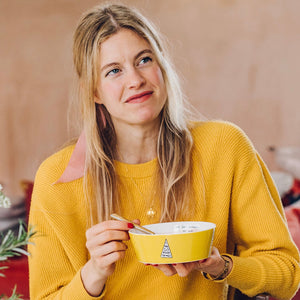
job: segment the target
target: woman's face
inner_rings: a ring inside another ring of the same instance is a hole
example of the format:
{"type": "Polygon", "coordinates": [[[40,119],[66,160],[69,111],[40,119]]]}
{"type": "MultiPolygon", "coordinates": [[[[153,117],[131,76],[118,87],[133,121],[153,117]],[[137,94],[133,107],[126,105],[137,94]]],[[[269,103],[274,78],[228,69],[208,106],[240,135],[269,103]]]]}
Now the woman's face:
{"type": "Polygon", "coordinates": [[[154,53],[149,43],[134,32],[127,29],[122,29],[101,44],[99,60],[97,89],[95,97],[95,102],[104,105],[110,114],[115,127],[129,125],[144,125],[159,121],[159,115],[166,101],[167,95],[165,84],[162,73],[154,53]]]}

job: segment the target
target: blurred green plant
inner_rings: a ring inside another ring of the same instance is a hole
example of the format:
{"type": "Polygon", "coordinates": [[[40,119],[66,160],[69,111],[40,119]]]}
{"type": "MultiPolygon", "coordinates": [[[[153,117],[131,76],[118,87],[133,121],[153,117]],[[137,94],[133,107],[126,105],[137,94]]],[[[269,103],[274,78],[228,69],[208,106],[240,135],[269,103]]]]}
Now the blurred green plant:
{"type": "MultiPolygon", "coordinates": [[[[23,220],[19,220],[19,225],[18,234],[16,235],[12,230],[8,230],[6,234],[1,233],[0,256],[0,262],[1,264],[5,261],[12,257],[17,256],[24,255],[28,256],[30,254],[25,250],[25,246],[32,243],[29,239],[36,233],[32,227],[27,230],[26,225],[23,220]]],[[[0,207],[9,208],[11,204],[10,199],[4,195],[3,188],[0,183],[0,207]]],[[[17,287],[15,286],[12,292],[12,295],[8,298],[4,294],[0,295],[0,299],[15,300],[22,300],[21,295],[17,294],[17,287]]],[[[5,274],[1,272],[9,267],[8,266],[0,266],[0,277],[5,277],[5,274]]]]}
{"type": "Polygon", "coordinates": [[[0,207],[9,208],[11,205],[10,199],[7,197],[5,195],[3,191],[3,188],[1,184],[0,185],[0,207]]]}
{"type": "MultiPolygon", "coordinates": [[[[26,226],[22,220],[19,221],[19,226],[18,235],[16,236],[12,230],[9,230],[5,235],[1,234],[2,241],[0,247],[0,261],[6,261],[8,258],[16,256],[24,255],[28,256],[30,254],[23,248],[28,244],[32,244],[29,240],[34,234],[33,228],[29,228],[27,232],[26,226]]],[[[1,266],[0,270],[6,269],[9,267],[5,266],[1,266]]],[[[4,274],[0,272],[0,277],[4,277],[5,275],[4,274]]]]}

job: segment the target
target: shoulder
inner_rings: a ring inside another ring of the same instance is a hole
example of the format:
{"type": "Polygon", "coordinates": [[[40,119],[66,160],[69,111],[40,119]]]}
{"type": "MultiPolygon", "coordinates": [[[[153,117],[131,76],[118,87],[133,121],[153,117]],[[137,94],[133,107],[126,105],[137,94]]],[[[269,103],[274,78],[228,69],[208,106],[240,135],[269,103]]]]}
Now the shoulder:
{"type": "Polygon", "coordinates": [[[31,210],[35,210],[59,213],[72,212],[76,209],[74,202],[74,197],[79,193],[80,187],[78,187],[73,183],[55,184],[64,171],[69,161],[75,145],[71,145],[66,147],[52,155],[43,161],[38,170],[35,177],[34,185],[31,203],[31,210]]]}
{"type": "Polygon", "coordinates": [[[225,151],[229,153],[230,149],[234,152],[242,150],[253,153],[255,151],[252,143],[244,131],[239,127],[231,122],[219,120],[213,120],[211,121],[199,122],[195,122],[191,128],[191,132],[196,149],[206,148],[212,148],[219,151],[225,151]]]}
{"type": "Polygon", "coordinates": [[[199,122],[194,122],[191,127],[191,131],[192,135],[196,138],[200,135],[211,135],[215,136],[226,135],[234,135],[232,136],[242,135],[246,137],[246,135],[242,129],[235,124],[227,121],[217,120],[209,120],[211,121],[199,122]]]}
{"type": "Polygon", "coordinates": [[[36,174],[35,182],[41,180],[45,180],[53,183],[57,181],[64,171],[69,161],[75,146],[76,145],[70,145],[68,146],[67,146],[55,153],[50,156],[41,163],[36,174]]]}

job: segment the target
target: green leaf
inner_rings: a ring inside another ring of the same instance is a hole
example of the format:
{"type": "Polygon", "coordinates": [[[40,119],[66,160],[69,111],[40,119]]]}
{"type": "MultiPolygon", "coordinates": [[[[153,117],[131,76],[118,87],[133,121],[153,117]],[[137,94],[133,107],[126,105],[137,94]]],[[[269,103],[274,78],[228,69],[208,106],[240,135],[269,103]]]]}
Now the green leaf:
{"type": "Polygon", "coordinates": [[[4,257],[0,257],[0,261],[3,261],[7,260],[7,256],[2,256],[4,257]]]}
{"type": "MultiPolygon", "coordinates": [[[[26,255],[26,256],[31,255],[23,248],[28,244],[35,244],[29,240],[36,234],[33,227],[29,227],[28,232],[26,229],[26,224],[21,219],[19,222],[19,229],[16,237],[11,229],[4,235],[0,233],[0,239],[2,238],[0,245],[0,262],[5,261],[11,257],[15,256],[26,255]]],[[[12,295],[8,298],[3,295],[0,295],[0,299],[3,299],[2,297],[6,297],[4,299],[11,300],[22,300],[22,295],[17,294],[16,289],[16,285],[13,290],[12,295]]],[[[4,270],[8,268],[7,266],[0,266],[0,270],[4,270]]],[[[6,275],[0,272],[0,278],[6,275]]]]}
{"type": "Polygon", "coordinates": [[[17,237],[14,234],[11,230],[8,231],[4,237],[1,243],[0,248],[0,261],[2,261],[6,260],[10,257],[23,255],[27,255],[28,257],[29,253],[23,248],[29,243],[29,239],[36,233],[31,226],[28,231],[27,233],[26,228],[26,226],[22,220],[20,220],[19,223],[19,229],[17,237]]]}
{"type": "Polygon", "coordinates": [[[13,248],[12,251],[18,252],[27,256],[29,256],[29,254],[26,250],[19,248],[13,248]]]}
{"type": "Polygon", "coordinates": [[[12,294],[7,300],[22,300],[21,296],[23,296],[18,294],[17,295],[16,290],[17,286],[15,284],[12,294]]]}
{"type": "Polygon", "coordinates": [[[10,229],[5,236],[1,244],[1,246],[5,244],[7,240],[11,238],[12,231],[10,229]]]}

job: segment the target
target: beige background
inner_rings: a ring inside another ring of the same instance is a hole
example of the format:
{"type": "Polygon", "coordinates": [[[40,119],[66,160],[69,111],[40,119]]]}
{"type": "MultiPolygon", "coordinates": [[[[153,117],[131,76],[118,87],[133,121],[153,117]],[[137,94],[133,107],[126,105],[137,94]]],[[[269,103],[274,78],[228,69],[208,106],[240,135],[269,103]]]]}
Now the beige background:
{"type": "MultiPolygon", "coordinates": [[[[207,117],[232,121],[244,129],[272,171],[276,168],[272,155],[266,150],[269,145],[284,146],[300,146],[300,105],[299,101],[300,89],[300,0],[255,0],[247,1],[239,0],[129,0],[124,2],[140,8],[144,14],[154,21],[168,39],[174,62],[184,82],[184,86],[187,96],[200,112],[207,117]]],[[[0,182],[4,183],[8,193],[14,195],[20,193],[18,186],[21,179],[34,179],[34,175],[41,161],[59,148],[69,137],[67,126],[67,114],[68,102],[72,94],[73,73],[71,51],[73,33],[80,15],[87,9],[101,2],[92,0],[0,0],[0,182]]]]}

